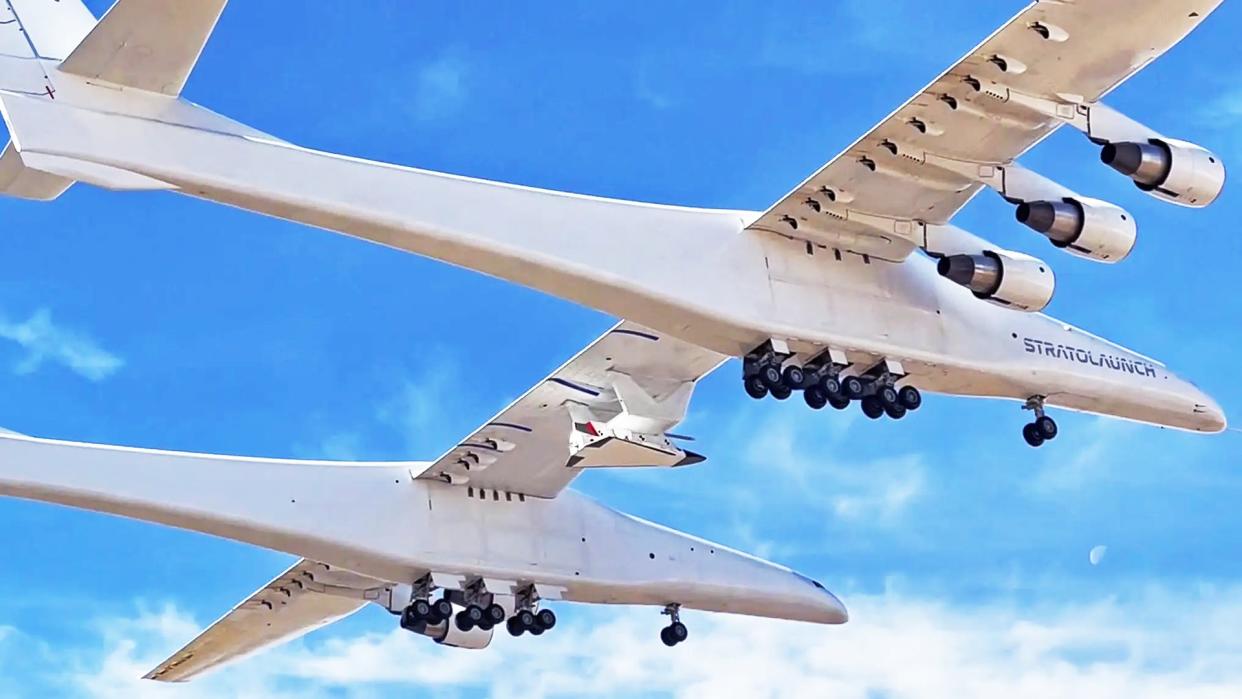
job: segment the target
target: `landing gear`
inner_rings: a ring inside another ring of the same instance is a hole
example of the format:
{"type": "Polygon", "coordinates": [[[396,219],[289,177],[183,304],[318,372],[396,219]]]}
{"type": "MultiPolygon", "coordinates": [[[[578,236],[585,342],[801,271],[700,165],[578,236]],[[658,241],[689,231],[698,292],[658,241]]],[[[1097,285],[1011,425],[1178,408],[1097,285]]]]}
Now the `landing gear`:
{"type": "Polygon", "coordinates": [[[861,409],[865,416],[874,420],[879,419],[885,415],[885,408],[880,399],[875,396],[867,396],[861,399],[861,409]]]}
{"type": "Polygon", "coordinates": [[[1041,396],[1035,396],[1027,400],[1024,409],[1034,411],[1036,417],[1034,421],[1024,426],[1022,430],[1023,437],[1027,444],[1033,447],[1038,448],[1048,441],[1055,439],[1059,433],[1059,429],[1056,423],[1051,417],[1046,415],[1044,407],[1045,397],[1041,396]]]}
{"type": "MultiPolygon", "coordinates": [[[[556,625],[557,619],[555,613],[550,609],[534,610],[539,598],[533,585],[529,585],[517,592],[515,599],[516,612],[506,622],[506,628],[510,635],[517,637],[525,633],[538,636],[551,629],[556,625]]],[[[503,619],[503,609],[501,613],[503,619]]]]}
{"type": "Polygon", "coordinates": [[[898,392],[898,402],[908,410],[913,411],[918,410],[921,406],[922,400],[920,391],[916,388],[912,386],[904,386],[898,392]]]}
{"type": "Polygon", "coordinates": [[[789,386],[779,385],[770,389],[770,393],[772,397],[778,400],[786,400],[791,396],[792,390],[789,386]]]}
{"type": "Polygon", "coordinates": [[[685,641],[688,636],[688,630],[686,626],[680,622],[679,615],[680,605],[676,604],[671,604],[666,607],[662,614],[670,616],[671,623],[660,631],[660,640],[668,647],[673,647],[685,641]]]}
{"type": "Polygon", "coordinates": [[[830,397],[821,386],[813,386],[806,389],[803,394],[805,401],[810,408],[817,410],[823,409],[829,403],[830,397]]]}
{"type": "Polygon", "coordinates": [[[850,376],[841,380],[842,393],[844,397],[855,400],[862,398],[866,391],[866,385],[858,376],[850,376]]]}
{"type": "Polygon", "coordinates": [[[434,590],[430,577],[425,577],[414,583],[412,593],[412,598],[408,606],[400,614],[400,626],[406,630],[419,631],[427,626],[435,626],[443,623],[453,615],[453,605],[446,596],[433,601],[429,598],[434,590]]]}
{"type": "Polygon", "coordinates": [[[462,632],[468,632],[472,630],[476,627],[482,628],[485,623],[486,615],[484,608],[476,604],[470,604],[456,615],[454,619],[455,626],[462,632]]]}
{"type": "Polygon", "coordinates": [[[758,375],[754,375],[746,378],[744,382],[746,391],[749,396],[757,400],[765,398],[769,393],[768,387],[758,375]]]}

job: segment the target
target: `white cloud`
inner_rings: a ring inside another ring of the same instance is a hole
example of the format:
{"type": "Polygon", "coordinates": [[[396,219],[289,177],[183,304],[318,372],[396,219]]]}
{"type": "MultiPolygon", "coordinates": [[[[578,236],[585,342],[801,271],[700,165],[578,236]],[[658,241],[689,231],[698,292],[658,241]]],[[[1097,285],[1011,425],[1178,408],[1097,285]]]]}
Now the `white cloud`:
{"type": "MultiPolygon", "coordinates": [[[[257,698],[403,695],[412,690],[453,696],[471,690],[495,697],[655,696],[694,697],[708,696],[939,699],[1003,696],[1013,699],[1128,698],[1212,699],[1242,695],[1242,637],[1235,632],[1242,620],[1242,588],[1190,587],[1176,590],[1152,588],[1129,598],[1043,604],[956,606],[894,594],[851,597],[852,622],[840,628],[697,614],[686,615],[692,634],[687,644],[669,651],[655,639],[661,620],[654,610],[561,607],[562,625],[541,639],[498,637],[488,651],[476,652],[438,648],[426,639],[397,630],[298,642],[226,669],[190,685],[172,688],[136,679],[192,634],[198,625],[171,609],[98,623],[104,650],[59,648],[16,667],[52,678],[61,692],[89,699],[232,696],[257,698]]],[[[26,650],[12,643],[0,646],[6,654],[26,650]]]]}
{"type": "Polygon", "coordinates": [[[45,308],[37,310],[29,319],[22,322],[11,322],[0,317],[0,337],[20,345],[25,351],[25,356],[13,367],[18,374],[28,374],[36,371],[47,362],[59,363],[91,381],[100,381],[109,377],[123,366],[124,361],[114,354],[103,349],[95,340],[80,332],[60,326],[53,322],[50,311],[45,308]]]}

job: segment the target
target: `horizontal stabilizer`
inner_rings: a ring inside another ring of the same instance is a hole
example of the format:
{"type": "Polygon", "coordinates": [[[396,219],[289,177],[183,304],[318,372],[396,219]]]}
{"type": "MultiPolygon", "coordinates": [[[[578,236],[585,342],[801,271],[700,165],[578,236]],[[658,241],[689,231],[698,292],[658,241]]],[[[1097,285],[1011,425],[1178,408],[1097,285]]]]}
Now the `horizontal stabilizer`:
{"type": "Polygon", "coordinates": [[[60,196],[74,183],[73,179],[47,173],[28,167],[11,141],[0,156],[0,194],[18,198],[41,201],[50,201],[60,196]]]}
{"type": "Polygon", "coordinates": [[[119,0],[60,66],[61,71],[122,86],[174,96],[179,96],[228,0],[119,0]]]}

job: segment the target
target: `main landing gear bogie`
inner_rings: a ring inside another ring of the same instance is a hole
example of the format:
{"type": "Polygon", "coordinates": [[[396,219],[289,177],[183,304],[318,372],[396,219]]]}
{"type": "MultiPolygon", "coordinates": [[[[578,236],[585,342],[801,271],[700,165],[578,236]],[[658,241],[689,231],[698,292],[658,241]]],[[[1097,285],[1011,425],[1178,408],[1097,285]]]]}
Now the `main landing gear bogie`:
{"type": "Polygon", "coordinates": [[[453,605],[446,597],[434,601],[427,598],[420,598],[412,601],[403,611],[401,615],[400,624],[404,629],[411,630],[421,625],[437,626],[453,616],[453,605]]]}
{"type": "Polygon", "coordinates": [[[746,393],[757,400],[769,397],[785,401],[796,391],[801,391],[806,404],[815,411],[830,406],[841,411],[857,400],[867,418],[878,419],[887,416],[892,419],[900,419],[921,407],[922,397],[918,389],[909,385],[898,387],[897,383],[903,376],[899,373],[889,374],[886,362],[861,375],[841,375],[848,365],[833,361],[826,353],[802,365],[788,362],[793,355],[775,351],[770,344],[766,344],[745,357],[743,361],[743,380],[746,393]]]}

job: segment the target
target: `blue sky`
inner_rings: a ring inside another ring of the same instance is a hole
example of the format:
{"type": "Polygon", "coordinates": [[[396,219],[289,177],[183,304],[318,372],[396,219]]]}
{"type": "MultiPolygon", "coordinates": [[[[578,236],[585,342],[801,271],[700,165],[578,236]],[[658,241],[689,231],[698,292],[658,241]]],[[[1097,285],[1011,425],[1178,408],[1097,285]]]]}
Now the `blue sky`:
{"type": "MultiPolygon", "coordinates": [[[[0,691],[6,696],[406,696],[413,687],[448,696],[692,695],[751,686],[754,696],[816,691],[863,699],[965,696],[1224,696],[1241,692],[1242,614],[1239,435],[1204,437],[1061,413],[1062,439],[1037,452],[1017,434],[1025,416],[1012,404],[929,396],[923,411],[898,424],[744,398],[732,363],[702,383],[686,425],[709,462],[674,472],[586,474],[576,485],[617,508],[776,559],[822,580],[851,606],[854,619],[842,629],[691,615],[693,641],[671,654],[658,644],[655,611],[565,607],[556,633],[518,643],[503,637],[483,656],[444,652],[396,630],[389,616],[371,612],[187,689],[133,684],[135,678],[289,563],[288,556],[167,529],[36,504],[0,500],[0,691]],[[1086,560],[1095,545],[1109,547],[1099,567],[1086,560]]],[[[407,2],[303,3],[252,0],[232,4],[187,89],[187,98],[302,145],[455,173],[594,194],[693,205],[764,209],[1017,11],[1022,2],[672,2],[642,7],[610,0],[566,6],[407,2]]],[[[610,326],[611,317],[460,269],[287,223],[163,193],[116,194],[79,186],[52,205],[0,200],[0,425],[43,437],[274,457],[431,458],[610,326]]],[[[1125,206],[1140,220],[1140,245],[1126,262],[1107,268],[1058,254],[1013,221],[1011,207],[985,194],[958,217],[958,225],[1053,262],[1060,287],[1049,313],[1165,361],[1215,395],[1231,416],[1242,415],[1242,389],[1235,366],[1242,302],[1235,291],[1242,197],[1234,186],[1208,211],[1186,211],[1148,198],[1103,167],[1082,136],[1065,130],[1025,158],[1023,163],[1080,191],[1125,206]]],[[[1109,98],[1112,105],[1173,136],[1203,143],[1242,164],[1242,90],[1234,79],[1242,7],[1227,3],[1196,34],[1109,98]]]]}

